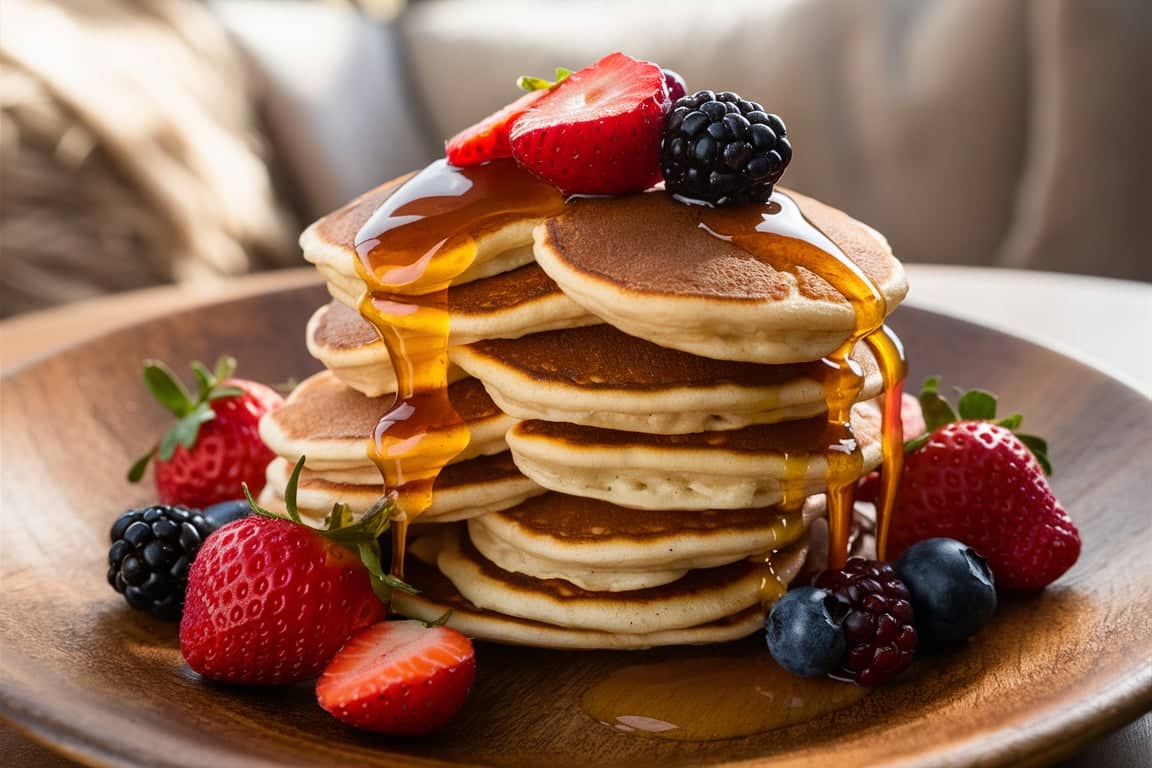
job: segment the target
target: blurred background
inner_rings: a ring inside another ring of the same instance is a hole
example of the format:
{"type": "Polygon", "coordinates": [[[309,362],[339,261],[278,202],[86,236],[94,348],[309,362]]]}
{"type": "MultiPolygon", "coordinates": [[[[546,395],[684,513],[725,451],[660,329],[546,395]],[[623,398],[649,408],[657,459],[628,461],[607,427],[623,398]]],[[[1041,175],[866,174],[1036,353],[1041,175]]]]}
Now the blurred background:
{"type": "Polygon", "coordinates": [[[679,71],[695,89],[734,90],[783,116],[796,152],[784,184],[839,206],[885,233],[905,261],[1040,269],[1152,280],[1152,130],[1152,3],[1140,0],[634,0],[363,0],[359,3],[288,0],[0,0],[0,317],[152,284],[222,282],[251,271],[302,265],[294,237],[304,225],[350,198],[441,155],[445,138],[516,97],[515,76],[580,68],[617,49],[679,71]]]}

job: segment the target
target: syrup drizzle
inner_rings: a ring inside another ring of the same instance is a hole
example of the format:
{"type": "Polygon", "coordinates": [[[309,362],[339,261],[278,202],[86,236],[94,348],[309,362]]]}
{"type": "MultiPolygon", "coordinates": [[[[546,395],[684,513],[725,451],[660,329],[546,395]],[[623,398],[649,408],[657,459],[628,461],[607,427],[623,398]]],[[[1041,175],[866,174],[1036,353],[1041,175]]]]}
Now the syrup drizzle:
{"type": "Polygon", "coordinates": [[[432,487],[441,469],[469,444],[468,427],[455,412],[447,396],[447,355],[449,324],[447,293],[449,285],[475,261],[478,237],[522,218],[555,215],[563,209],[564,200],[556,189],[518,168],[511,160],[467,168],[457,168],[440,159],[402,184],[381,205],[356,235],[357,270],[367,289],[359,304],[360,314],[377,329],[389,353],[398,381],[396,400],[374,429],[369,452],[382,475],[385,492],[394,498],[397,511],[394,517],[392,575],[403,578],[407,525],[426,511],[431,502],[432,487]]]}
{"type": "MultiPolygon", "coordinates": [[[[882,443],[886,462],[893,448],[902,442],[899,417],[899,399],[904,367],[898,344],[890,333],[881,332],[888,305],[878,286],[821,231],[804,216],[795,202],[782,192],[776,192],[764,207],[698,208],[699,226],[711,235],[733,243],[776,270],[794,275],[799,282],[806,278],[802,271],[822,277],[849,302],[854,314],[853,330],[843,344],[824,358],[823,382],[828,410],[828,429],[825,453],[829,527],[829,567],[841,568],[847,559],[855,485],[862,468],[862,451],[850,425],[851,410],[864,385],[862,368],[849,356],[856,343],[868,339],[881,366],[886,403],[882,443]]],[[[877,515],[880,530],[886,532],[900,469],[899,464],[885,470],[884,493],[877,515]]],[[[790,462],[786,456],[786,474],[782,484],[783,504],[790,505],[797,486],[802,484],[802,462],[790,462]]],[[[767,606],[773,595],[762,592],[762,602],[767,606]]]]}

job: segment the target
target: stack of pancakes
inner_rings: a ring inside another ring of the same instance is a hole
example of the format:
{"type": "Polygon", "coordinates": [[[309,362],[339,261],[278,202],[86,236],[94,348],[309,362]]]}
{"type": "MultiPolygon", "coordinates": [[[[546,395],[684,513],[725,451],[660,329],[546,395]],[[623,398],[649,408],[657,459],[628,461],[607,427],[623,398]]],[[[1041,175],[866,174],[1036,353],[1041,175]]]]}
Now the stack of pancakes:
{"type": "MultiPolygon", "coordinates": [[[[698,227],[694,212],[661,191],[621,198],[573,200],[557,218],[525,218],[477,236],[478,257],[450,290],[450,401],[471,431],[471,443],[436,480],[431,508],[412,525],[407,578],[421,593],[395,596],[396,611],[430,621],[452,608],[451,624],[476,637],[503,642],[565,648],[630,648],[725,641],[751,633],[763,624],[762,596],[787,584],[804,563],[808,525],[822,514],[828,440],[823,358],[852,334],[856,315],[846,300],[821,277],[808,271],[780,272],[698,227]]],[[[305,256],[323,272],[335,301],[316,310],[307,327],[308,348],[328,369],[302,383],[280,410],[265,417],[260,433],[279,457],[269,467],[262,503],[280,509],[292,464],[307,455],[297,494],[302,514],[319,521],[337,500],[365,513],[381,496],[380,474],[368,455],[371,430],[392,404],[396,380],[382,341],[355,308],[364,290],[356,268],[355,238],[361,227],[396,187],[395,183],[380,188],[312,225],[301,238],[305,256]]],[[[840,212],[793,193],[777,193],[785,204],[794,204],[880,287],[892,309],[907,292],[902,270],[881,236],[840,212]]],[[[864,473],[880,463],[880,372],[864,343],[851,353],[865,377],[853,418],[864,473]]]]}

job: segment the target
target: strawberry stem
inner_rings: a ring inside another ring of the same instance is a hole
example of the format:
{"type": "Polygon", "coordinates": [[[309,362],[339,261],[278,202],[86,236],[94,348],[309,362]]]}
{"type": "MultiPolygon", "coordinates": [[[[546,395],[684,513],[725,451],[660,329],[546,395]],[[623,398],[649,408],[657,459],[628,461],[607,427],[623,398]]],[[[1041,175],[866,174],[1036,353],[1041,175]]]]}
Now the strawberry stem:
{"type": "MultiPolygon", "coordinates": [[[[373,591],[382,602],[389,603],[393,589],[415,594],[419,591],[383,570],[379,538],[389,530],[395,503],[389,498],[385,497],[357,522],[348,505],[341,502],[334,503],[332,510],[326,517],[323,529],[314,529],[319,534],[337,543],[355,550],[371,578],[373,591]]],[[[252,495],[246,483],[241,484],[253,514],[303,524],[298,508],[297,497],[299,477],[305,465],[306,458],[302,455],[295,465],[285,489],[284,500],[288,518],[270,511],[258,504],[252,495]]]]}
{"type": "Polygon", "coordinates": [[[939,377],[933,376],[925,380],[919,399],[926,426],[925,433],[905,443],[904,449],[906,454],[914,452],[928,442],[932,435],[939,427],[958,421],[989,421],[1014,432],[1016,436],[1032,453],[1046,475],[1052,475],[1052,466],[1048,457],[1048,446],[1046,440],[1037,436],[1019,433],[1015,430],[1021,425],[1023,418],[1019,413],[996,421],[997,398],[994,394],[978,389],[964,391],[958,389],[957,413],[946,399],[939,394],[939,377]]]}
{"type": "Polygon", "coordinates": [[[220,356],[213,371],[198,361],[191,361],[190,366],[196,378],[197,393],[195,398],[164,362],[157,360],[145,360],[143,372],[145,385],[156,401],[173,414],[178,419],[167,431],[156,446],[135,461],[126,476],[130,482],[138,482],[142,477],[150,461],[154,458],[159,461],[171,461],[178,445],[190,450],[195,446],[201,426],[215,418],[215,412],[209,403],[217,400],[244,395],[244,389],[222,383],[233,374],[236,368],[236,359],[230,356],[220,356]]]}

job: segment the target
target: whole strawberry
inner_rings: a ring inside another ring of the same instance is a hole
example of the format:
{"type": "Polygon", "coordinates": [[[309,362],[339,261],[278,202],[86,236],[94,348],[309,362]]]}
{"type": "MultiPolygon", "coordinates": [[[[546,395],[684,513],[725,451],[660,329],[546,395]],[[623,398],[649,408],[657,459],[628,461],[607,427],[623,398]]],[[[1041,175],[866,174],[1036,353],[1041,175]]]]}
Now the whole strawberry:
{"type": "Polygon", "coordinates": [[[1059,577],[1077,561],[1081,547],[1079,532],[1049,488],[1045,475],[1051,472],[1044,439],[1012,432],[1023,420],[1018,414],[996,422],[996,399],[988,393],[976,390],[964,393],[958,401],[959,418],[938,392],[938,379],[927,379],[920,399],[929,433],[907,443],[903,476],[890,528],[888,558],[894,559],[915,542],[935,537],[955,538],[976,550],[987,560],[999,589],[1010,591],[1038,591],[1059,577]]]}
{"type": "Polygon", "coordinates": [[[274,390],[257,382],[231,378],[236,366],[234,358],[224,357],[217,362],[214,372],[195,360],[191,365],[197,380],[197,392],[194,398],[165,364],[158,361],[146,361],[144,371],[145,384],[156,400],[175,415],[177,420],[158,443],[132,466],[127,477],[132,482],[138,482],[154,457],[154,477],[160,503],[201,508],[239,497],[242,482],[259,492],[265,484],[265,469],[275,454],[259,439],[258,423],[264,414],[281,406],[284,399],[274,390]]]}
{"type": "Polygon", "coordinates": [[[512,124],[510,134],[511,155],[524,167],[566,194],[622,194],[644,190],[662,179],[658,155],[665,116],[670,106],[666,76],[659,66],[617,53],[612,53],[590,66],[573,73],[539,99],[512,124]]]}
{"type": "Polygon", "coordinates": [[[390,505],[379,506],[355,524],[347,507],[337,504],[322,531],[302,524],[296,507],[295,490],[304,458],[293,471],[285,501],[291,520],[275,516],[249,499],[254,515],[225,526],[205,541],[189,572],[180,636],[181,651],[190,668],[209,679],[232,683],[268,685],[287,684],[317,677],[352,633],[383,618],[389,588],[399,583],[382,573],[378,537],[389,528],[390,505]]]}

